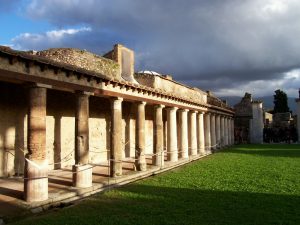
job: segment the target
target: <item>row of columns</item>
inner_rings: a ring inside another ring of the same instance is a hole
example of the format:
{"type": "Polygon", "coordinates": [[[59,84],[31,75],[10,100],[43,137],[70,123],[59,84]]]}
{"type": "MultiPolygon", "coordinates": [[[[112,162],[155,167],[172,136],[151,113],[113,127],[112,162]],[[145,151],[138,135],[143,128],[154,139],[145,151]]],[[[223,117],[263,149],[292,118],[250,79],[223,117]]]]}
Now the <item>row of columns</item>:
{"type": "Polygon", "coordinates": [[[232,117],[225,116],[212,113],[207,113],[203,116],[205,116],[204,123],[205,141],[206,151],[210,153],[212,149],[213,150],[219,149],[223,147],[229,146],[234,144],[234,121],[232,117]]]}
{"type": "MultiPolygon", "coordinates": [[[[231,118],[211,113],[192,111],[172,107],[167,109],[167,160],[173,162],[177,162],[179,158],[188,158],[189,156],[204,155],[218,148],[233,144],[233,121],[231,118]]],[[[25,200],[29,202],[42,201],[48,199],[48,174],[47,170],[48,164],[46,146],[46,88],[38,85],[29,88],[28,133],[28,153],[26,156],[24,178],[25,176],[24,187],[25,200]]],[[[81,92],[76,92],[76,99],[75,128],[75,164],[73,167],[73,186],[79,188],[89,187],[92,186],[92,168],[89,164],[89,93],[81,92]]],[[[122,98],[111,98],[111,123],[110,176],[117,177],[122,175],[122,153],[123,149],[122,138],[122,98]]],[[[145,108],[146,102],[138,102],[137,107],[136,130],[136,143],[135,162],[137,170],[146,172],[147,168],[145,153],[145,108]]],[[[163,114],[164,105],[156,105],[154,108],[154,150],[153,161],[154,165],[160,166],[164,166],[164,137],[163,114]]]]}

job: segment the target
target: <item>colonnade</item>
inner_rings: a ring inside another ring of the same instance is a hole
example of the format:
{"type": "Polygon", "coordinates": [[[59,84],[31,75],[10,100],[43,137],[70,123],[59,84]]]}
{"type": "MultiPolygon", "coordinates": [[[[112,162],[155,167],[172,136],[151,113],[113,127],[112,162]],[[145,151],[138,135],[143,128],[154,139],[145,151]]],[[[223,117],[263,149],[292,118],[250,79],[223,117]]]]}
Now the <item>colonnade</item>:
{"type": "MultiPolygon", "coordinates": [[[[231,115],[226,115],[221,112],[207,110],[206,112],[181,108],[164,106],[159,104],[154,106],[154,115],[153,122],[154,144],[153,165],[164,167],[164,156],[165,152],[167,156],[167,161],[176,162],[180,159],[185,159],[196,156],[208,154],[215,150],[234,144],[233,125],[233,120],[231,115]],[[166,150],[164,150],[164,124],[163,111],[166,110],[167,116],[167,143],[166,150]]],[[[46,146],[46,102],[47,88],[40,85],[33,85],[29,87],[28,132],[28,149],[29,153],[26,155],[24,188],[25,200],[29,202],[48,200],[48,174],[47,170],[48,164],[46,146]]],[[[75,132],[75,165],[73,165],[73,186],[79,188],[92,187],[92,167],[89,163],[89,99],[90,93],[80,91],[76,93],[75,132]]],[[[111,119],[110,142],[110,176],[115,177],[122,176],[122,152],[124,147],[122,141],[122,106],[123,98],[115,97],[111,97],[111,119]]],[[[145,111],[146,101],[137,102],[136,121],[136,144],[135,163],[138,171],[147,171],[147,166],[145,152],[145,111]]]]}

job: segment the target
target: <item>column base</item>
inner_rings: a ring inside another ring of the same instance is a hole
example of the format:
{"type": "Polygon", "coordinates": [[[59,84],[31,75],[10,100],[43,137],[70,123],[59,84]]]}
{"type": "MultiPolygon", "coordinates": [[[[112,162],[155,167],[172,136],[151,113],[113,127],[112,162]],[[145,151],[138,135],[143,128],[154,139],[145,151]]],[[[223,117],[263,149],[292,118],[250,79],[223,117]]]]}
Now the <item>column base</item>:
{"type": "Polygon", "coordinates": [[[191,156],[196,156],[197,154],[197,149],[192,149],[191,152],[191,156]]]}
{"type": "Polygon", "coordinates": [[[204,148],[199,150],[199,155],[202,156],[206,154],[206,152],[204,148]]]}
{"type": "Polygon", "coordinates": [[[177,152],[170,153],[168,156],[168,160],[171,162],[177,162],[178,160],[178,152],[176,151],[177,152]]]}
{"type": "Polygon", "coordinates": [[[113,177],[118,177],[122,176],[122,162],[117,162],[111,161],[110,168],[110,176],[113,177]]]}
{"type": "Polygon", "coordinates": [[[140,159],[136,161],[136,167],[138,171],[145,171],[147,170],[147,166],[146,159],[143,157],[140,158],[140,159]]]}
{"type": "Polygon", "coordinates": [[[87,188],[92,186],[92,166],[87,164],[85,165],[73,165],[72,172],[73,170],[73,187],[80,188],[87,188]]]}
{"type": "Polygon", "coordinates": [[[212,150],[211,149],[207,149],[206,152],[206,154],[211,154],[212,152],[212,150]]]}
{"type": "Polygon", "coordinates": [[[184,151],[180,150],[181,151],[180,155],[182,159],[188,159],[189,158],[189,154],[187,150],[184,151]]]}
{"type": "Polygon", "coordinates": [[[153,163],[155,166],[163,167],[164,165],[164,158],[161,154],[160,152],[159,154],[152,157],[153,163]]]}
{"type": "Polygon", "coordinates": [[[31,161],[27,158],[25,162],[24,177],[25,177],[24,182],[24,197],[25,201],[29,202],[33,202],[44,201],[48,199],[48,162],[47,160],[39,161],[31,161]]]}

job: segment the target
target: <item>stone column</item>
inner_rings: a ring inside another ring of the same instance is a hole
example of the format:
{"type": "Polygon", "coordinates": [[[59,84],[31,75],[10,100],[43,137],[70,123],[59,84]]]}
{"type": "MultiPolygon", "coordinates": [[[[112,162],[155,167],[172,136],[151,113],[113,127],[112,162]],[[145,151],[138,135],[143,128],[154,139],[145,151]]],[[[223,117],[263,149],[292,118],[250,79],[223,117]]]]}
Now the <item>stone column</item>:
{"type": "Polygon", "coordinates": [[[180,136],[179,151],[182,153],[180,154],[182,158],[187,158],[189,157],[188,140],[188,123],[187,125],[188,118],[187,116],[188,110],[184,109],[180,109],[182,110],[179,110],[179,118],[180,136]]]}
{"type": "Polygon", "coordinates": [[[163,110],[164,106],[162,105],[157,105],[156,104],[155,109],[154,132],[154,146],[155,154],[153,157],[153,163],[154,165],[163,167],[164,165],[164,143],[163,121],[163,110]]]}
{"type": "Polygon", "coordinates": [[[232,127],[232,132],[231,130],[232,134],[231,132],[232,138],[232,145],[236,144],[235,143],[235,135],[234,130],[235,132],[234,127],[234,119],[233,117],[231,121],[232,127]]]}
{"type": "Polygon", "coordinates": [[[92,168],[89,164],[89,125],[88,121],[89,117],[89,94],[82,92],[76,92],[76,102],[75,125],[75,165],[73,165],[73,186],[79,188],[92,187],[92,168]]]}
{"type": "Polygon", "coordinates": [[[231,118],[227,117],[227,142],[228,144],[226,145],[230,146],[230,119],[231,118]]]}
{"type": "Polygon", "coordinates": [[[230,121],[231,125],[231,145],[234,145],[234,125],[233,121],[234,121],[232,117],[230,121]]]}
{"type": "Polygon", "coordinates": [[[137,109],[136,130],[136,151],[135,155],[136,161],[136,166],[137,170],[142,171],[146,171],[147,167],[145,155],[145,108],[146,102],[139,102],[138,105],[137,109]]]}
{"type": "Polygon", "coordinates": [[[298,139],[298,144],[300,141],[300,91],[299,94],[299,98],[295,100],[297,105],[297,125],[298,139]]]}
{"type": "Polygon", "coordinates": [[[189,115],[189,125],[190,133],[189,131],[190,136],[189,139],[190,155],[192,156],[196,156],[197,154],[197,136],[196,117],[196,113],[195,111],[191,111],[189,115]]]}
{"type": "Polygon", "coordinates": [[[198,115],[198,119],[197,117],[198,123],[198,144],[199,154],[201,155],[205,155],[205,144],[204,127],[204,114],[203,112],[199,112],[198,115]]]}
{"type": "Polygon", "coordinates": [[[225,146],[225,134],[224,129],[225,131],[224,126],[225,126],[224,121],[224,116],[220,116],[220,129],[221,127],[220,131],[221,129],[220,134],[221,149],[222,148],[225,146]]]}
{"type": "Polygon", "coordinates": [[[110,175],[113,177],[117,177],[122,175],[122,130],[120,129],[122,126],[122,103],[123,99],[121,98],[114,98],[112,99],[111,100],[111,111],[112,109],[111,116],[111,137],[110,156],[111,160],[110,167],[110,175]]]}
{"type": "Polygon", "coordinates": [[[171,107],[173,108],[168,108],[167,117],[168,122],[167,123],[167,136],[168,134],[167,141],[167,152],[168,160],[172,162],[177,162],[178,160],[178,156],[177,137],[177,131],[176,114],[177,108],[175,107],[171,107]]]}
{"type": "Polygon", "coordinates": [[[220,149],[221,145],[221,127],[220,123],[221,125],[220,119],[220,115],[216,115],[215,118],[216,116],[216,140],[217,148],[220,149]]]}
{"type": "Polygon", "coordinates": [[[214,150],[216,149],[216,129],[215,124],[216,120],[215,119],[215,115],[213,114],[211,114],[210,121],[211,137],[211,147],[212,145],[211,149],[214,150]]]}
{"type": "Polygon", "coordinates": [[[229,116],[228,121],[228,145],[231,145],[231,119],[229,116]]]}
{"type": "Polygon", "coordinates": [[[229,142],[228,144],[228,119],[226,116],[224,119],[224,135],[225,141],[224,142],[225,146],[228,146],[229,142]]]}
{"type": "Polygon", "coordinates": [[[211,139],[210,122],[210,115],[211,114],[207,113],[205,115],[204,127],[205,133],[205,145],[206,153],[210,153],[211,151],[211,139]]]}
{"type": "Polygon", "coordinates": [[[28,154],[24,157],[26,158],[24,172],[24,197],[27,202],[43,201],[48,199],[48,165],[46,145],[46,98],[47,88],[36,85],[29,88],[29,97],[28,120],[28,154]]]}
{"type": "Polygon", "coordinates": [[[231,131],[232,131],[231,124],[232,126],[231,122],[231,118],[228,118],[228,134],[229,144],[231,147],[232,143],[232,138],[231,131]]]}

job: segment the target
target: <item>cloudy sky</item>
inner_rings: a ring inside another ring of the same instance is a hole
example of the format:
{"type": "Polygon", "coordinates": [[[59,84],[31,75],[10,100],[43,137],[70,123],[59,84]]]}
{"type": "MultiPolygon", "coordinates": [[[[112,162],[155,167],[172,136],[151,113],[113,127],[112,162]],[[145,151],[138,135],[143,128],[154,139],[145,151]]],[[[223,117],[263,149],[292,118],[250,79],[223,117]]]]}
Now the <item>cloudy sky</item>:
{"type": "Polygon", "coordinates": [[[290,97],[297,97],[300,86],[300,0],[142,0],[11,0],[0,0],[0,44],[23,50],[33,49],[38,50],[54,47],[74,47],[84,49],[98,54],[102,54],[111,49],[115,43],[121,43],[136,51],[136,70],[152,70],[165,74],[171,74],[175,79],[192,86],[205,90],[211,90],[220,96],[241,96],[247,91],[252,93],[256,97],[273,95],[274,91],[279,88],[287,92],[290,97]]]}

